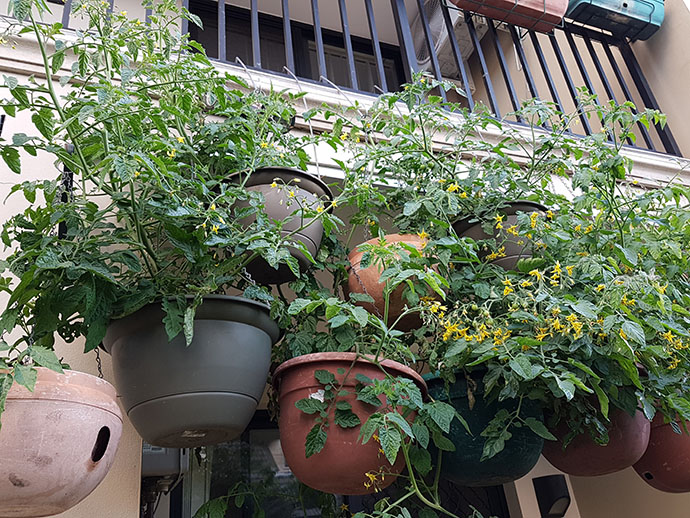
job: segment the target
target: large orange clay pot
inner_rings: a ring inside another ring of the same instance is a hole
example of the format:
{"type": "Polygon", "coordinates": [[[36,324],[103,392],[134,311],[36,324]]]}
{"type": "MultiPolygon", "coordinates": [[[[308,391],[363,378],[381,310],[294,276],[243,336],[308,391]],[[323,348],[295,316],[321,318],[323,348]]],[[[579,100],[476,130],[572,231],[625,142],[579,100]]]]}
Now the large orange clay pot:
{"type": "MultiPolygon", "coordinates": [[[[564,450],[561,441],[545,441],[543,452],[544,457],[556,468],[568,474],[578,476],[598,476],[616,472],[631,466],[641,458],[649,442],[650,434],[650,423],[641,411],[637,411],[633,417],[618,408],[610,413],[609,441],[607,445],[601,446],[594,441],[589,433],[582,434],[574,438],[564,450]]],[[[560,438],[564,437],[568,431],[567,426],[560,426],[553,434],[560,438]]]]}
{"type": "MultiPolygon", "coordinates": [[[[356,357],[354,353],[327,352],[304,355],[285,362],[276,369],[273,379],[279,394],[280,415],[279,419],[280,439],[286,461],[296,478],[308,486],[326,493],[350,495],[360,495],[372,493],[377,489],[382,489],[393,483],[406,464],[400,453],[395,464],[391,465],[379,450],[380,446],[373,438],[364,445],[358,439],[360,427],[344,429],[334,424],[332,414],[330,415],[327,441],[322,451],[306,459],[305,452],[305,441],[308,433],[314,425],[314,416],[305,414],[294,406],[297,401],[316,393],[324,387],[314,378],[314,371],[321,369],[327,370],[335,375],[340,384],[346,374],[338,374],[337,369],[349,370],[356,357]],[[381,473],[390,475],[379,476],[373,485],[365,473],[381,473]]],[[[349,374],[343,388],[349,391],[350,395],[338,398],[349,402],[363,424],[374,411],[373,407],[357,400],[354,393],[356,382],[355,376],[360,373],[372,379],[383,379],[385,375],[378,366],[360,358],[349,374]]],[[[411,378],[416,382],[426,398],[426,385],[422,378],[411,369],[391,360],[385,360],[380,363],[389,375],[411,378]]]]}
{"type": "Polygon", "coordinates": [[[10,389],[0,431],[0,517],[4,518],[52,516],[73,507],[91,493],[103,479],[112,465],[122,430],[122,417],[116,401],[115,389],[106,381],[85,373],[66,371],[62,374],[39,367],[34,393],[16,384],[10,389]]]}
{"type": "MultiPolygon", "coordinates": [[[[374,303],[357,302],[368,311],[382,318],[385,312],[385,300],[384,293],[385,283],[379,282],[382,270],[378,265],[371,265],[364,269],[359,268],[364,253],[356,248],[348,255],[350,265],[349,276],[346,291],[350,293],[361,293],[369,295],[374,299],[374,303]]],[[[403,296],[405,284],[401,284],[390,295],[388,315],[388,325],[392,325],[403,312],[407,304],[403,296]]],[[[404,243],[421,250],[426,242],[415,234],[391,234],[383,237],[388,244],[399,243],[404,243]]],[[[395,328],[405,331],[412,329],[420,324],[421,320],[417,314],[410,314],[399,321],[395,328]]],[[[378,244],[379,237],[367,241],[362,244],[378,244]]]]}
{"type": "MultiPolygon", "coordinates": [[[[690,436],[684,432],[680,434],[676,433],[671,424],[664,424],[663,416],[657,414],[652,423],[649,444],[646,451],[640,460],[633,466],[636,472],[651,486],[659,490],[672,493],[690,492],[690,436]]],[[[690,421],[685,424],[690,430],[690,421]]]]}

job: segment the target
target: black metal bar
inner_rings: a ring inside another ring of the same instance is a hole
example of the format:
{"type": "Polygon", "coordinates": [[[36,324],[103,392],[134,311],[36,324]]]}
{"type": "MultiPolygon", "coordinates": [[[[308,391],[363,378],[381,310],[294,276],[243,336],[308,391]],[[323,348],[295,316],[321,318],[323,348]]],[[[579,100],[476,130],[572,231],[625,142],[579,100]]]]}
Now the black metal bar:
{"type": "Polygon", "coordinates": [[[226,27],[225,4],[225,0],[218,0],[218,8],[217,12],[218,18],[218,59],[223,62],[227,61],[226,50],[226,27]]]}
{"type": "Polygon", "coordinates": [[[311,0],[313,23],[316,46],[316,50],[319,70],[319,81],[322,77],[327,79],[327,73],[323,37],[321,27],[318,0],[311,0]]]}
{"type": "Polygon", "coordinates": [[[375,56],[377,67],[377,71],[381,88],[384,92],[388,91],[387,83],[378,34],[375,20],[375,16],[371,0],[365,0],[365,5],[367,14],[367,18],[370,32],[373,50],[375,56]]]}
{"type": "Polygon", "coordinates": [[[356,90],[358,89],[358,84],[351,38],[346,6],[346,0],[339,0],[339,6],[343,36],[344,44],[346,52],[350,78],[350,87],[356,90]]]}
{"type": "Polygon", "coordinates": [[[478,39],[472,17],[469,13],[465,12],[465,20],[473,45],[481,66],[483,79],[489,98],[489,103],[494,114],[498,119],[501,115],[495,95],[492,83],[479,38],[478,39]]]}
{"type": "MultiPolygon", "coordinates": [[[[508,91],[512,106],[515,111],[519,110],[520,106],[520,102],[519,100],[513,84],[512,79],[496,30],[492,19],[486,18],[487,24],[492,38],[499,62],[501,71],[508,91]]],[[[522,118],[518,116],[518,121],[522,118]]]]}
{"type": "Polygon", "coordinates": [[[252,58],[253,66],[257,68],[261,68],[261,51],[260,40],[259,23],[258,0],[251,0],[250,9],[251,10],[250,15],[251,37],[252,43],[252,58]]]}
{"type": "Polygon", "coordinates": [[[404,0],[391,0],[391,4],[395,20],[397,33],[402,55],[403,61],[406,65],[405,72],[406,78],[409,82],[413,74],[419,71],[418,63],[417,63],[413,40],[404,0]]]}
{"type": "Polygon", "coordinates": [[[460,75],[462,80],[470,111],[474,109],[474,103],[471,91],[468,77],[464,62],[454,31],[453,25],[447,5],[442,3],[441,8],[445,24],[448,34],[448,40],[450,44],[453,56],[455,60],[460,75]]]}
{"type": "Polygon", "coordinates": [[[63,10],[61,23],[65,29],[69,28],[69,24],[71,12],[72,4],[72,0],[66,0],[64,6],[63,10]]]}
{"type": "Polygon", "coordinates": [[[529,31],[530,37],[541,68],[549,89],[550,94],[559,111],[564,114],[564,108],[559,95],[543,52],[536,33],[533,31],[529,31]]]}
{"type": "MultiPolygon", "coordinates": [[[[187,34],[189,31],[189,22],[184,16],[182,19],[181,26],[181,30],[182,34],[187,34]]],[[[189,9],[189,0],[182,0],[182,7],[186,9],[189,9]]]]}
{"type": "Polygon", "coordinates": [[[286,65],[289,70],[294,73],[295,71],[295,67],[294,50],[293,46],[291,24],[289,10],[289,0],[282,0],[283,29],[285,50],[286,65]]]}
{"type": "MultiPolygon", "coordinates": [[[[555,54],[570,94],[578,110],[581,106],[577,97],[577,92],[573,82],[556,38],[555,34],[549,34],[548,36],[551,42],[555,54]]],[[[592,132],[591,127],[585,114],[580,110],[579,117],[585,132],[589,136],[592,132]]]]}
{"type": "MultiPolygon", "coordinates": [[[[627,101],[634,102],[630,90],[614,57],[607,42],[603,42],[602,45],[612,68],[627,101]]],[[[648,148],[651,150],[655,150],[655,146],[647,129],[643,124],[638,123],[638,127],[648,148]]],[[[637,113],[635,109],[633,112],[637,113]]]]}
{"type": "MultiPolygon", "coordinates": [[[[429,20],[424,8],[424,0],[417,0],[419,14],[422,24],[425,37],[434,75],[439,82],[442,78],[440,66],[437,55],[432,33],[429,24],[429,20]]],[[[447,101],[445,91],[442,87],[440,90],[440,94],[444,102],[447,101]]]]}
{"type": "MultiPolygon", "coordinates": [[[[641,97],[647,108],[659,110],[659,106],[633,52],[626,41],[619,41],[618,47],[641,97]]],[[[679,147],[667,125],[663,128],[658,124],[653,125],[667,153],[682,157],[679,147]]]]}
{"type": "Polygon", "coordinates": [[[527,60],[525,54],[521,41],[516,29],[513,25],[508,25],[519,60],[532,97],[539,98],[538,92],[527,60]]]}

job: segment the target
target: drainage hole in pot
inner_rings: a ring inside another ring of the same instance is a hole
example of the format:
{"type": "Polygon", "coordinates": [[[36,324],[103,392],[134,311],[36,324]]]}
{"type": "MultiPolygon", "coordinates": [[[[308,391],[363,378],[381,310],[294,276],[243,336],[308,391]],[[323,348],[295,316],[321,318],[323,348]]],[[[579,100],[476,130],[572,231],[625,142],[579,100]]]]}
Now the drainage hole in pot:
{"type": "Polygon", "coordinates": [[[91,456],[91,460],[95,463],[99,462],[105,454],[109,443],[111,432],[110,434],[110,430],[106,425],[99,430],[97,438],[93,448],[91,456]]]}
{"type": "Polygon", "coordinates": [[[650,480],[651,480],[655,477],[649,472],[645,472],[643,475],[645,479],[650,480]]]}

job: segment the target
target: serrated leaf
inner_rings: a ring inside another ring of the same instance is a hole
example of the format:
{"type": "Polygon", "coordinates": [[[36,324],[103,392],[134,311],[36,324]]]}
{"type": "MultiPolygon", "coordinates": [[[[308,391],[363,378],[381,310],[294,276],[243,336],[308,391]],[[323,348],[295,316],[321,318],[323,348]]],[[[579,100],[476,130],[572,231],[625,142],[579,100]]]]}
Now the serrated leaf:
{"type": "Polygon", "coordinates": [[[43,367],[45,367],[59,373],[63,373],[63,369],[57,356],[53,350],[39,346],[32,346],[29,351],[29,355],[35,363],[43,367]]]}
{"type": "Polygon", "coordinates": [[[411,427],[409,422],[399,414],[396,412],[390,412],[386,414],[386,419],[400,427],[401,430],[409,437],[413,439],[414,438],[414,434],[411,427]]]}
{"type": "Polygon", "coordinates": [[[194,322],[196,311],[196,306],[188,306],[185,310],[184,317],[183,328],[185,340],[187,346],[191,345],[193,339],[194,333],[194,322]]]}
{"type": "MultiPolygon", "coordinates": [[[[336,402],[336,408],[340,410],[352,410],[352,406],[348,401],[340,400],[336,402]]],[[[344,392],[347,394],[347,391],[344,392]]]]}
{"type": "Polygon", "coordinates": [[[326,443],[327,437],[327,432],[322,428],[320,423],[315,424],[307,435],[305,446],[305,453],[306,459],[318,453],[322,450],[326,443]]]}
{"type": "Polygon", "coordinates": [[[29,391],[33,391],[34,389],[37,377],[37,371],[33,367],[26,365],[19,364],[15,366],[13,373],[15,382],[23,386],[29,390],[29,391]]]}
{"type": "Polygon", "coordinates": [[[427,405],[427,410],[431,418],[439,427],[443,432],[447,433],[450,431],[450,427],[452,420],[455,415],[455,409],[450,405],[440,401],[435,401],[427,405]]]}
{"type": "Polygon", "coordinates": [[[632,340],[643,346],[646,345],[646,341],[643,328],[637,322],[627,321],[622,324],[621,328],[624,333],[632,340]]]}
{"type": "Polygon", "coordinates": [[[432,467],[430,452],[424,448],[413,446],[409,450],[410,461],[415,470],[424,476],[430,472],[432,467]]]}
{"type": "Polygon", "coordinates": [[[421,447],[425,449],[428,447],[430,437],[428,428],[420,422],[416,421],[412,425],[412,430],[415,438],[421,447]]]}
{"type": "Polygon", "coordinates": [[[525,424],[536,434],[541,437],[548,440],[554,441],[558,440],[546,427],[543,422],[533,417],[529,417],[524,420],[525,424]]]}
{"type": "Polygon", "coordinates": [[[327,408],[327,404],[315,398],[306,397],[295,402],[295,406],[300,410],[305,413],[311,415],[317,413],[319,413],[327,408]]]}
{"type": "Polygon", "coordinates": [[[334,420],[337,425],[343,428],[352,428],[360,425],[361,421],[357,415],[349,409],[345,410],[336,408],[334,415],[334,420]]]}
{"type": "Polygon", "coordinates": [[[402,443],[402,438],[398,430],[393,427],[379,427],[379,441],[386,457],[388,461],[391,465],[395,463],[400,448],[402,443]]]}
{"type": "Polygon", "coordinates": [[[336,382],[336,378],[334,374],[326,370],[322,369],[317,369],[314,373],[316,380],[323,385],[331,384],[336,382]]]}

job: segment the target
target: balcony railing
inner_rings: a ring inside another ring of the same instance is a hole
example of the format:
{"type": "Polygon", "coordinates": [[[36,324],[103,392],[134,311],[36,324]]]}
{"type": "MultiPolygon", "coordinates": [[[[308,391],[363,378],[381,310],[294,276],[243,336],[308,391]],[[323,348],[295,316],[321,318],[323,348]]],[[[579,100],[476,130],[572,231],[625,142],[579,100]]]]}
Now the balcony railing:
{"type": "MultiPolygon", "coordinates": [[[[455,82],[465,95],[450,98],[471,110],[479,102],[487,106],[499,118],[518,108],[523,100],[534,97],[553,102],[564,112],[574,112],[578,106],[577,88],[584,87],[596,94],[600,102],[632,102],[638,107],[661,109],[628,42],[600,31],[569,23],[556,26],[550,35],[524,29],[458,10],[441,0],[273,0],[182,0],[184,5],[203,20],[203,30],[185,23],[182,28],[203,45],[209,56],[222,62],[337,86],[345,90],[374,93],[398,90],[415,72],[423,71],[455,82]]],[[[635,130],[636,139],[627,141],[630,146],[680,156],[681,152],[669,128],[658,125],[648,129],[641,124],[635,130]]],[[[576,134],[587,135],[600,130],[599,121],[580,115],[576,134]]],[[[66,0],[62,18],[63,25],[68,26],[71,0],[66,0]]]]}

